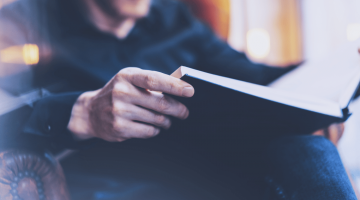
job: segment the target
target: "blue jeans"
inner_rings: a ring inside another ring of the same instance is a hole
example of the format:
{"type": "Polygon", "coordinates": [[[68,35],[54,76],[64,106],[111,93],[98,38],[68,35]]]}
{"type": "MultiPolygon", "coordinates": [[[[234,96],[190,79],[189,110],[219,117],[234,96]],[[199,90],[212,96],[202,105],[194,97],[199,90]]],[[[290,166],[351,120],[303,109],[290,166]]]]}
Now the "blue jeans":
{"type": "Polygon", "coordinates": [[[336,148],[332,143],[323,137],[315,136],[295,136],[279,138],[271,143],[266,151],[267,173],[266,181],[269,185],[269,195],[268,199],[276,199],[275,196],[282,197],[285,199],[357,199],[351,185],[336,148]]]}
{"type": "MultiPolygon", "coordinates": [[[[103,146],[80,152],[66,160],[62,163],[72,198],[77,200],[86,199],[102,200],[122,199],[126,200],[135,199],[159,200],[163,199],[210,200],[227,199],[261,199],[265,200],[276,199],[314,199],[318,200],[325,199],[356,199],[355,195],[336,149],[332,143],[323,137],[315,136],[285,136],[273,139],[266,143],[265,147],[259,151],[250,150],[244,153],[233,151],[195,151],[196,147],[185,146],[168,140],[137,140],[116,144],[107,144],[103,146]]],[[[216,150],[220,147],[213,147],[216,150]]]]}

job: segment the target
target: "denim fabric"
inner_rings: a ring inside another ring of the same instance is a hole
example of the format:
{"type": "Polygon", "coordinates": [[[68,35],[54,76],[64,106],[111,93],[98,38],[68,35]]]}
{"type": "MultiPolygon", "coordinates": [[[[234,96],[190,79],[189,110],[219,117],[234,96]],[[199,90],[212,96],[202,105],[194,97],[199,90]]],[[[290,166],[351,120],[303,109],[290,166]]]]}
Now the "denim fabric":
{"type": "MultiPolygon", "coordinates": [[[[318,200],[343,199],[356,199],[355,195],[335,147],[326,138],[314,136],[290,136],[275,139],[266,147],[262,158],[258,157],[259,163],[253,163],[252,167],[246,167],[249,163],[235,163],[243,158],[231,155],[222,155],[224,162],[216,164],[212,157],[216,158],[216,155],[206,157],[192,150],[180,149],[174,143],[163,144],[164,148],[153,145],[145,145],[152,142],[131,142],[120,147],[99,148],[81,152],[65,161],[63,165],[71,194],[73,199],[92,199],[96,200],[129,199],[209,199],[261,199],[265,200],[280,199],[314,199],[318,200]],[[159,154],[159,150],[168,150],[159,154]],[[232,161],[236,167],[230,166],[232,161]]],[[[161,145],[157,141],[155,145],[161,145]]]]}
{"type": "Polygon", "coordinates": [[[357,199],[337,151],[333,144],[328,140],[318,136],[294,136],[280,138],[270,144],[265,155],[267,174],[266,181],[273,190],[272,195],[280,197],[283,199],[333,199],[357,199]]]}

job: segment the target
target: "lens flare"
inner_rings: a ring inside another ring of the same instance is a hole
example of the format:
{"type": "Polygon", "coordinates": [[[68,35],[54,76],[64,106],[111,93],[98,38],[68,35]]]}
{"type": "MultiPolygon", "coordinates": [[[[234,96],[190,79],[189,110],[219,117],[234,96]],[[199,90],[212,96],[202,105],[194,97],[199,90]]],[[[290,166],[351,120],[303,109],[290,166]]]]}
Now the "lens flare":
{"type": "Polygon", "coordinates": [[[37,45],[35,44],[26,44],[22,46],[12,46],[7,48],[0,51],[0,61],[4,63],[20,64],[33,65],[37,64],[39,61],[39,49],[37,45]]]}

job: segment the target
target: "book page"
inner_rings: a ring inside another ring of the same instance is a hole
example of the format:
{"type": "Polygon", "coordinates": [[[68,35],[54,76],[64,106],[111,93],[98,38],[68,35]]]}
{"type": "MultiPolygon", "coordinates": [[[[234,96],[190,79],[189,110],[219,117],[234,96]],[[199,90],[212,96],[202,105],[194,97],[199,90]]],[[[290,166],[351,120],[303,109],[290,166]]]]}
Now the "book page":
{"type": "Polygon", "coordinates": [[[329,55],[323,58],[317,60],[305,62],[303,65],[283,76],[269,85],[272,88],[295,92],[295,93],[307,95],[331,100],[338,103],[342,108],[346,107],[351,98],[354,91],[359,83],[360,73],[360,55],[357,50],[360,46],[359,41],[347,43],[329,55]]]}

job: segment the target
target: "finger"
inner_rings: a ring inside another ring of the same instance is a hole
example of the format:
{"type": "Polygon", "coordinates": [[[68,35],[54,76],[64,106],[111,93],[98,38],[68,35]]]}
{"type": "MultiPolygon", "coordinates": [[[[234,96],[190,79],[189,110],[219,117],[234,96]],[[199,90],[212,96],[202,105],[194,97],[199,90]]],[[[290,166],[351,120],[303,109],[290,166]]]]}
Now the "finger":
{"type": "Polygon", "coordinates": [[[114,105],[114,112],[117,116],[125,118],[129,120],[142,122],[155,125],[155,126],[160,127],[166,129],[170,128],[171,124],[171,122],[169,118],[161,114],[153,112],[135,105],[119,103],[115,102],[114,105]]]}
{"type": "Polygon", "coordinates": [[[159,134],[160,130],[160,129],[150,125],[140,123],[122,119],[118,118],[117,119],[114,126],[117,131],[118,131],[118,135],[116,135],[116,136],[120,142],[126,139],[135,138],[148,138],[153,137],[159,134]]]}
{"type": "Polygon", "coordinates": [[[194,94],[194,88],[189,84],[179,79],[159,72],[147,70],[143,70],[136,68],[131,68],[128,73],[127,77],[129,82],[136,86],[154,91],[158,91],[177,96],[188,97],[192,97],[194,94]]]}
{"type": "Polygon", "coordinates": [[[174,99],[166,95],[160,93],[154,92],[150,92],[145,90],[141,90],[139,94],[138,98],[134,98],[132,99],[132,103],[148,109],[153,110],[162,114],[171,116],[176,117],[182,119],[186,119],[189,115],[189,111],[185,105],[174,99]]]}

